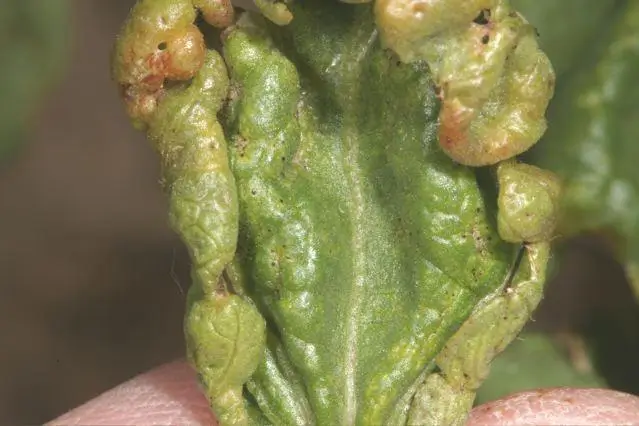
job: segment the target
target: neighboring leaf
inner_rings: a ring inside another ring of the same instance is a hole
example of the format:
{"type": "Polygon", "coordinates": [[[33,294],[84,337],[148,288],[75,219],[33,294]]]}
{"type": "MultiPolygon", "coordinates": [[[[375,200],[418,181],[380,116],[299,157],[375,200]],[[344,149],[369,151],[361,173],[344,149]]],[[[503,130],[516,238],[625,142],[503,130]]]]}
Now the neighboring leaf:
{"type": "Polygon", "coordinates": [[[614,19],[621,5],[626,2],[622,0],[512,0],[513,7],[517,9],[538,30],[540,37],[540,45],[547,54],[552,63],[560,82],[566,73],[583,62],[583,56],[589,57],[590,46],[609,30],[609,22],[614,19]]]}
{"type": "Polygon", "coordinates": [[[540,164],[558,173],[565,181],[562,228],[564,236],[586,231],[604,231],[615,241],[618,254],[626,263],[629,277],[634,278],[635,288],[639,296],[638,278],[639,252],[639,170],[635,161],[639,156],[639,86],[636,79],[639,74],[639,2],[630,1],[614,24],[612,32],[595,46],[595,60],[584,65],[558,93],[549,113],[550,126],[546,135],[532,154],[540,164]]]}
{"type": "Polygon", "coordinates": [[[55,78],[59,76],[66,58],[67,49],[69,44],[70,6],[68,0],[0,0],[0,55],[2,63],[0,70],[0,92],[2,100],[0,104],[0,161],[13,152],[24,139],[30,120],[43,99],[43,95],[55,78]]]}
{"type": "Polygon", "coordinates": [[[476,405],[498,399],[512,393],[529,389],[564,386],[577,387],[606,387],[606,382],[595,374],[579,372],[571,363],[567,357],[548,336],[537,333],[525,333],[516,340],[498,357],[493,361],[490,374],[477,393],[476,405]]]}

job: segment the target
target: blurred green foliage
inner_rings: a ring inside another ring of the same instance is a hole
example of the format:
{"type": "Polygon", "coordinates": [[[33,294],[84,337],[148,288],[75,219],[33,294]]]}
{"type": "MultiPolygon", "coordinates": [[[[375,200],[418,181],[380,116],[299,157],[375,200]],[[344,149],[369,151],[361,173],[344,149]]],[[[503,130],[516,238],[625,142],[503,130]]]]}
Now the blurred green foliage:
{"type": "Polygon", "coordinates": [[[66,62],[70,39],[70,6],[68,0],[0,0],[0,60],[2,65],[0,69],[0,95],[2,99],[0,103],[0,163],[12,153],[24,140],[29,128],[30,121],[40,105],[46,91],[61,74],[66,62]]]}
{"type": "Polygon", "coordinates": [[[607,387],[605,380],[594,373],[588,372],[581,372],[571,363],[566,355],[566,351],[562,349],[546,335],[534,333],[524,334],[516,340],[498,357],[492,363],[490,375],[479,390],[477,394],[476,405],[491,401],[515,392],[531,389],[562,386],[585,387],[607,387]]]}
{"type": "Polygon", "coordinates": [[[606,20],[606,26],[596,31],[597,40],[591,43],[588,52],[575,71],[560,85],[548,113],[551,124],[542,141],[531,154],[535,162],[558,173],[565,181],[563,208],[562,232],[567,236],[586,231],[604,232],[609,236],[619,260],[626,264],[629,277],[638,283],[639,265],[639,174],[636,164],[639,153],[637,138],[639,131],[639,86],[636,79],[639,74],[639,2],[631,1],[621,6],[618,13],[606,20]]]}
{"type": "Polygon", "coordinates": [[[613,0],[512,0],[513,6],[532,24],[536,27],[539,34],[541,47],[550,58],[560,83],[567,72],[577,65],[590,49],[591,45],[607,30],[607,23],[614,17],[625,1],[613,0]]]}

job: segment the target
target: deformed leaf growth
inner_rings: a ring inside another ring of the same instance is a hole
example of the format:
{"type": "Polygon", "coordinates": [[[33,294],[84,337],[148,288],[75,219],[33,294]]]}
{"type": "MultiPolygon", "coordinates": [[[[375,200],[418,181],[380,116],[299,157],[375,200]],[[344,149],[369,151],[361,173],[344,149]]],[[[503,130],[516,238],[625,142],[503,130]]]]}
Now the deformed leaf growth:
{"type": "Polygon", "coordinates": [[[170,221],[191,252],[193,268],[185,326],[188,353],[221,424],[367,425],[372,424],[462,424],[493,358],[517,335],[541,298],[559,188],[554,175],[513,159],[533,144],[545,129],[544,111],[554,87],[553,68],[537,46],[533,28],[504,1],[429,1],[379,0],[374,4],[348,4],[319,0],[288,2],[256,1],[264,15],[236,10],[222,0],[139,0],[116,43],[112,70],[132,119],[152,140],[163,165],[163,184],[170,198],[170,221]],[[492,165],[494,180],[485,188],[468,165],[492,165]],[[208,24],[219,27],[217,42],[206,40],[199,28],[208,24]],[[496,183],[498,196],[489,195],[496,183]],[[221,43],[219,52],[210,46],[221,43]]]}

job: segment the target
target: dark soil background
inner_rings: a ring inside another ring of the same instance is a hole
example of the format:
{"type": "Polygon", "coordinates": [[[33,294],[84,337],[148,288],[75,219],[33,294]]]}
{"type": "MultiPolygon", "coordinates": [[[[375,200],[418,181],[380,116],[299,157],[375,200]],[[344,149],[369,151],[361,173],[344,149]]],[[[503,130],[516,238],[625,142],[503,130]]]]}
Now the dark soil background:
{"type": "MultiPolygon", "coordinates": [[[[159,172],[155,156],[143,135],[130,127],[109,76],[109,55],[113,40],[133,1],[129,0],[75,0],[72,23],[73,37],[70,62],[62,81],[53,89],[32,125],[28,143],[11,164],[0,169],[0,424],[40,424],[91,398],[138,373],[183,355],[181,324],[185,290],[188,285],[188,259],[182,246],[166,224],[166,205],[158,184],[159,172]]],[[[578,331],[589,327],[594,316],[606,318],[614,329],[624,329],[635,306],[621,270],[594,240],[585,238],[570,245],[564,265],[550,285],[551,291],[536,317],[535,328],[556,331],[578,331]]]]}

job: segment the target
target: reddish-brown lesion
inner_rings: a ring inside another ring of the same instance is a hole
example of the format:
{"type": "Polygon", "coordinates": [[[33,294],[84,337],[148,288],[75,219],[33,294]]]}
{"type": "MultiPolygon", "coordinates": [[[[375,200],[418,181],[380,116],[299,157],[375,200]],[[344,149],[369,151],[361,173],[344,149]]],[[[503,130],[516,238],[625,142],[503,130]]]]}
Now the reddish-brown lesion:
{"type": "Polygon", "coordinates": [[[203,35],[195,25],[191,24],[187,27],[168,31],[160,31],[150,34],[146,37],[132,37],[130,42],[120,46],[120,64],[119,83],[122,96],[127,106],[127,110],[131,117],[146,123],[152,115],[159,101],[164,93],[164,87],[167,80],[178,81],[185,81],[193,78],[203,64],[206,49],[203,35]]]}
{"type": "Polygon", "coordinates": [[[457,73],[458,63],[450,60],[447,68],[435,61],[433,71],[436,88],[436,95],[441,102],[439,121],[439,143],[443,151],[456,162],[468,166],[485,166],[494,164],[520,154],[530,148],[539,138],[545,125],[544,112],[554,87],[554,76],[542,52],[530,47],[530,43],[524,44],[522,50],[517,47],[525,37],[530,37],[530,28],[521,18],[513,20],[510,15],[502,20],[503,11],[484,10],[467,28],[460,30],[457,41],[451,45],[448,55],[463,54],[469,65],[461,73],[457,73]],[[458,46],[461,39],[463,51],[458,53],[454,51],[458,46]],[[531,63],[538,65],[532,68],[531,63]]]}
{"type": "MultiPolygon", "coordinates": [[[[436,96],[441,100],[441,108],[439,118],[439,142],[442,149],[455,161],[462,164],[476,166],[491,162],[491,158],[486,158],[487,151],[485,141],[478,141],[471,131],[471,124],[476,118],[479,113],[475,108],[465,105],[461,100],[448,97],[448,82],[444,82],[436,89],[436,96]]],[[[480,58],[492,38],[495,26],[489,10],[484,10],[480,16],[472,23],[468,34],[474,41],[475,55],[480,58]]],[[[499,156],[499,147],[492,154],[499,156]]]]}
{"type": "Polygon", "coordinates": [[[137,86],[131,85],[121,85],[120,88],[121,96],[124,101],[128,115],[133,119],[146,124],[156,109],[158,103],[162,97],[163,93],[163,88],[153,91],[146,91],[137,86]]]}
{"type": "MultiPolygon", "coordinates": [[[[166,92],[166,81],[187,81],[193,78],[204,64],[206,49],[204,36],[194,22],[187,22],[171,15],[176,13],[172,11],[153,10],[153,18],[142,16],[136,16],[129,20],[116,47],[114,62],[115,79],[120,87],[120,91],[130,117],[139,125],[144,126],[152,118],[158,104],[166,92]]],[[[187,0],[183,5],[185,11],[199,10],[207,23],[219,28],[227,27],[233,24],[235,17],[233,8],[230,0],[187,0]]]]}
{"type": "Polygon", "coordinates": [[[442,102],[439,118],[439,142],[441,147],[450,157],[459,162],[463,158],[468,156],[470,145],[470,123],[475,113],[454,100],[447,100],[445,96],[445,87],[440,90],[440,98],[442,102]]]}
{"type": "Polygon", "coordinates": [[[478,134],[473,132],[472,124],[474,120],[478,119],[479,113],[476,109],[465,106],[456,99],[446,99],[445,94],[439,96],[442,101],[439,119],[439,144],[443,151],[452,159],[461,164],[472,166],[484,166],[494,164],[517,155],[522,145],[515,134],[510,134],[506,128],[499,128],[488,134],[478,134]]]}
{"type": "Polygon", "coordinates": [[[217,28],[225,28],[231,26],[235,19],[235,15],[231,0],[197,0],[193,3],[201,10],[204,19],[207,23],[217,28]]]}

